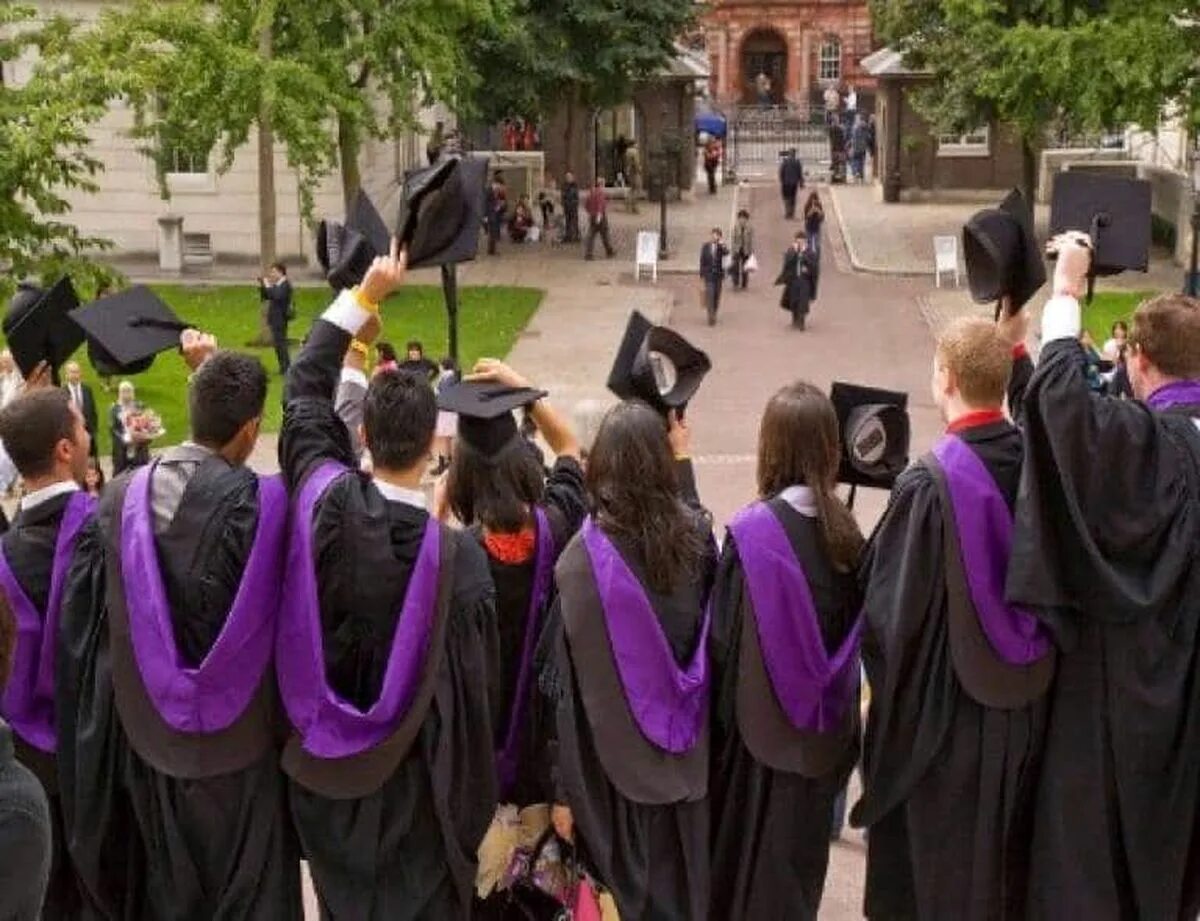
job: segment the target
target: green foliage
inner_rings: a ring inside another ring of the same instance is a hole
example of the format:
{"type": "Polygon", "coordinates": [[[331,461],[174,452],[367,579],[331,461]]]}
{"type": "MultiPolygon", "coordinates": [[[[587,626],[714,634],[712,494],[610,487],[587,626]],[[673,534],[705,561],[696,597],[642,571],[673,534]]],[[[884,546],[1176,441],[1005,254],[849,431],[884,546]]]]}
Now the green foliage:
{"type": "MultiPolygon", "coordinates": [[[[155,284],[154,289],[178,315],[215,335],[222,346],[257,355],[271,374],[264,424],[265,431],[277,431],[281,423],[282,386],[273,350],[246,346],[259,332],[259,289],[250,286],[194,287],[155,284]]],[[[543,293],[529,288],[467,287],[460,290],[460,357],[466,367],[485,355],[506,355],[539,304],[543,293]]],[[[421,340],[430,356],[438,360],[446,350],[447,324],[440,288],[413,285],[402,289],[384,307],[385,329],[382,339],[402,344],[410,339],[421,340]]],[[[157,446],[176,443],[187,438],[186,383],[188,372],[179,356],[167,352],[159,356],[150,370],[134,378],[140,400],[160,414],[168,433],[157,446]]],[[[298,288],[295,292],[296,319],[289,331],[294,338],[304,335],[315,318],[329,305],[330,293],[324,288],[298,288]]],[[[86,359],[86,346],[76,355],[83,366],[85,380],[93,386],[101,412],[100,452],[106,457],[112,448],[106,425],[105,409],[115,400],[115,380],[111,382],[113,393],[105,394],[97,376],[86,359]]]]}
{"type": "Polygon", "coordinates": [[[994,120],[1013,124],[1030,146],[1039,146],[1050,128],[1072,132],[1092,131],[1132,122],[1153,128],[1167,103],[1187,97],[1196,76],[1196,39],[1174,19],[1181,7],[1168,0],[953,0],[871,0],[876,34],[886,43],[905,52],[908,64],[929,72],[934,77],[926,91],[916,94],[915,104],[939,129],[960,133],[994,120]]]}
{"type": "Polygon", "coordinates": [[[70,209],[64,195],[70,190],[93,190],[101,164],[88,153],[88,129],[105,111],[75,74],[66,69],[58,51],[71,34],[71,25],[60,17],[37,23],[32,8],[0,0],[0,60],[16,61],[38,51],[43,57],[27,83],[18,87],[0,82],[0,266],[7,270],[0,278],[0,298],[7,300],[16,281],[27,276],[49,282],[69,271],[87,288],[111,274],[87,258],[84,252],[106,248],[106,241],[84,235],[65,218],[70,209]]]}
{"type": "Polygon", "coordinates": [[[696,12],[695,0],[515,0],[511,17],[475,32],[472,58],[480,75],[480,85],[473,97],[474,111],[489,122],[511,115],[537,116],[546,114],[567,97],[591,106],[606,107],[626,99],[633,83],[654,73],[672,58],[675,40],[692,25],[696,12]]]}

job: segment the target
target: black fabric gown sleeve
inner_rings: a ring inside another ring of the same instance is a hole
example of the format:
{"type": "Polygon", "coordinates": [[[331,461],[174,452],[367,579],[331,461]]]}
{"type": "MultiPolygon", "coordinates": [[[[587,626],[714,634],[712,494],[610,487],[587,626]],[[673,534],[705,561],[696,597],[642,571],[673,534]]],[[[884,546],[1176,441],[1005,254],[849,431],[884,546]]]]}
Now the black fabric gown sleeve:
{"type": "Polygon", "coordinates": [[[1025,395],[1034,372],[1034,363],[1027,353],[1022,350],[1021,354],[1014,358],[1011,374],[1007,391],[1007,403],[1010,417],[1019,426],[1023,420],[1025,395]]]}
{"type": "Polygon", "coordinates": [[[546,480],[543,503],[547,510],[555,510],[560,520],[562,533],[555,534],[558,549],[561,550],[580,528],[587,513],[587,499],[584,472],[577,458],[564,456],[557,458],[546,480]]]}
{"type": "Polygon", "coordinates": [[[115,709],[109,653],[103,539],[95,519],[81,531],[64,595],[56,674],[56,699],[58,726],[58,769],[65,829],[71,856],[84,891],[84,918],[133,919],[141,917],[141,908],[132,897],[145,874],[143,843],[137,833],[130,802],[120,783],[127,747],[115,709]]]}
{"type": "Polygon", "coordinates": [[[888,509],[865,550],[860,570],[866,620],[861,651],[872,693],[863,752],[864,795],[851,816],[856,826],[870,826],[883,818],[903,800],[928,769],[944,745],[953,722],[957,688],[945,630],[939,628],[945,611],[943,526],[938,495],[931,474],[921,466],[913,466],[898,478],[888,509]]]}
{"type": "Polygon", "coordinates": [[[334,399],[344,357],[352,338],[348,332],[323,319],[316,319],[305,345],[289,369],[284,394],[284,416],[279,445],[279,461],[290,491],[296,492],[310,468],[323,461],[332,460],[353,468],[357,463],[349,432],[334,409],[334,399]]]}
{"type": "Polygon", "coordinates": [[[1072,340],[1057,340],[1046,345],[1024,400],[1025,455],[1007,591],[1011,600],[1042,607],[1070,608],[1107,623],[1131,622],[1168,613],[1179,605],[1181,588],[1188,583],[1200,529],[1196,453],[1186,441],[1180,419],[1154,414],[1143,404],[1090,394],[1084,376],[1081,345],[1072,340]]]}

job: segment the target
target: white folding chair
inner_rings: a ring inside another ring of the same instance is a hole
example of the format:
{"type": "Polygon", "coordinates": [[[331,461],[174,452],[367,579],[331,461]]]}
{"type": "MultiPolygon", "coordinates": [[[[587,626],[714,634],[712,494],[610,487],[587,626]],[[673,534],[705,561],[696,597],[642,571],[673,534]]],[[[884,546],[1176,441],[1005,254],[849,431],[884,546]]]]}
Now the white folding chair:
{"type": "Polygon", "coordinates": [[[935,262],[935,285],[940,289],[942,273],[953,274],[955,287],[959,286],[958,238],[954,236],[934,236],[935,262]]]}

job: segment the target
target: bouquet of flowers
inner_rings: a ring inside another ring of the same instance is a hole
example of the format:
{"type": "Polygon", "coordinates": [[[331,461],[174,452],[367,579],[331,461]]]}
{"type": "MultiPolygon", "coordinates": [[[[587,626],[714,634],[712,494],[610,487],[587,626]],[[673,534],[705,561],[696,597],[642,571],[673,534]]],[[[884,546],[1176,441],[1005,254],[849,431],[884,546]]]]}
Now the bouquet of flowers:
{"type": "Polygon", "coordinates": [[[152,410],[142,408],[131,412],[125,418],[126,431],[137,441],[151,441],[162,436],[165,432],[160,416],[152,410]]]}

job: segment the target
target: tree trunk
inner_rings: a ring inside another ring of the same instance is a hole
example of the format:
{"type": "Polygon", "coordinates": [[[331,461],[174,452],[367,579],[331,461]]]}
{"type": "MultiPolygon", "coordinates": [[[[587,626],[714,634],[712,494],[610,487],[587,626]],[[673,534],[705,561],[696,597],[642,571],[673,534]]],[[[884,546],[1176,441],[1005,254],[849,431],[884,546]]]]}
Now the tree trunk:
{"type": "Polygon", "coordinates": [[[573,145],[575,134],[575,122],[576,108],[575,103],[576,89],[573,85],[569,88],[566,98],[566,110],[563,151],[564,161],[561,172],[571,170],[580,181],[588,174],[579,168],[583,165],[574,163],[574,152],[573,145]]]}
{"type": "MultiPolygon", "coordinates": [[[[274,161],[274,140],[271,108],[268,95],[264,92],[260,98],[258,118],[258,169],[260,258],[263,271],[277,258],[276,247],[277,224],[274,161]]],[[[269,19],[263,25],[259,34],[259,54],[264,63],[271,60],[273,52],[272,25],[269,19]]],[[[268,346],[272,342],[267,320],[266,302],[263,303],[260,315],[260,331],[257,345],[268,346]]]]}
{"type": "Polygon", "coordinates": [[[356,127],[347,122],[346,117],[338,117],[338,142],[345,213],[349,215],[362,183],[359,163],[360,141],[359,133],[356,127]]]}
{"type": "Polygon", "coordinates": [[[1027,136],[1022,136],[1021,143],[1022,168],[1021,191],[1032,212],[1035,207],[1038,175],[1038,163],[1037,152],[1034,148],[1031,139],[1027,136]]]}

